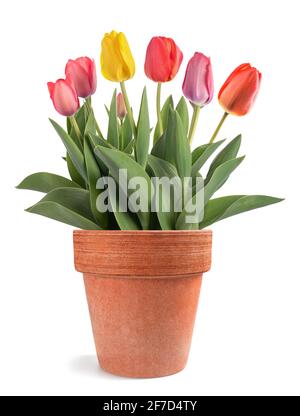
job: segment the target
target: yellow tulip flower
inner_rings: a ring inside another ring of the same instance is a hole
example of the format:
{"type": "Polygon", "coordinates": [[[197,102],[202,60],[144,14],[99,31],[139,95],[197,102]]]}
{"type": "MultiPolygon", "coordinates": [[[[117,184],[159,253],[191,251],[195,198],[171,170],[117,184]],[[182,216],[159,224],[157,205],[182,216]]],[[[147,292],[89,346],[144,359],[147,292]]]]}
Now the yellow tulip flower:
{"type": "Polygon", "coordinates": [[[131,51],[126,38],[122,32],[118,33],[115,30],[110,33],[106,33],[102,41],[101,62],[101,72],[105,78],[111,81],[119,82],[123,82],[133,77],[135,73],[135,63],[131,53],[131,51]]]}

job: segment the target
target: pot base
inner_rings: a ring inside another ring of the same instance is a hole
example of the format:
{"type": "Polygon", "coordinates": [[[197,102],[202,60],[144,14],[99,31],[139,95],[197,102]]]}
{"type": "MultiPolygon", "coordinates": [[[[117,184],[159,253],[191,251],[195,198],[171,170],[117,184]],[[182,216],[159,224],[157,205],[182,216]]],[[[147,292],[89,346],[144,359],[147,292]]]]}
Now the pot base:
{"type": "Polygon", "coordinates": [[[104,368],[101,364],[98,357],[98,359],[99,367],[104,371],[115,376],[127,378],[146,379],[154,378],[158,378],[170,376],[178,373],[184,370],[186,363],[183,367],[173,371],[165,374],[161,373],[153,375],[151,373],[143,375],[136,375],[124,373],[116,372],[108,368],[104,368]]]}
{"type": "Polygon", "coordinates": [[[148,278],[105,277],[84,272],[84,280],[98,359],[101,368],[110,373],[121,376],[137,378],[150,378],[166,376],[177,373],[184,369],[188,358],[202,278],[202,274],[188,277],[148,278]]]}

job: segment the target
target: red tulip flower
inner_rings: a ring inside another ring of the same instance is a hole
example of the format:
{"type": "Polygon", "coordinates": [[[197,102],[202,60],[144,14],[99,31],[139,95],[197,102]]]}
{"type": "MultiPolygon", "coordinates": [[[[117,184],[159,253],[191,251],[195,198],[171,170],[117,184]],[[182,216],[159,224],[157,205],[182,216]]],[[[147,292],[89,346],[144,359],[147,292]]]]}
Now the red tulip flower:
{"type": "Polygon", "coordinates": [[[182,52],[175,43],[173,39],[164,37],[153,37],[148,45],[146,53],[144,68],[146,76],[152,80],[158,83],[157,88],[157,94],[156,105],[159,135],[160,137],[163,132],[163,127],[160,107],[161,87],[161,83],[171,81],[176,75],[182,62],[183,56],[182,52]]]}
{"type": "Polygon", "coordinates": [[[147,77],[156,82],[166,82],[172,80],[176,75],[182,62],[183,56],[181,51],[175,43],[173,39],[164,37],[153,37],[150,42],[147,48],[145,62],[144,67],[145,73],[147,77]]]}
{"type": "Polygon", "coordinates": [[[241,65],[234,70],[225,82],[221,88],[218,96],[220,105],[221,105],[226,113],[242,116],[249,112],[254,102],[259,90],[261,79],[261,73],[256,69],[247,63],[241,65]]]}
{"type": "Polygon", "coordinates": [[[57,112],[65,116],[70,116],[74,115],[77,111],[79,107],[79,100],[75,88],[70,79],[59,79],[54,83],[49,81],[47,84],[50,95],[50,97],[57,112]]]}
{"type": "Polygon", "coordinates": [[[97,84],[96,69],[94,60],[87,57],[81,57],[74,60],[69,60],[66,65],[65,72],[67,78],[71,79],[74,86],[79,97],[86,98],[92,95],[96,90],[97,84]]]}

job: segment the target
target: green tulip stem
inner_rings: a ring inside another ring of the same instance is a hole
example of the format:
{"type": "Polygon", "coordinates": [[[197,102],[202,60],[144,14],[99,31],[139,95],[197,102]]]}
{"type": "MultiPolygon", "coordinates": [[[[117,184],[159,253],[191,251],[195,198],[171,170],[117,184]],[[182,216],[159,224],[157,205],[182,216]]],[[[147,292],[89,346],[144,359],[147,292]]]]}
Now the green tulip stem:
{"type": "Polygon", "coordinates": [[[86,108],[87,108],[89,114],[92,114],[94,117],[95,124],[96,130],[98,134],[101,138],[105,138],[104,137],[102,133],[98,123],[95,117],[94,112],[91,101],[91,97],[89,97],[85,99],[86,108]]]}
{"type": "Polygon", "coordinates": [[[120,84],[121,89],[125,103],[125,105],[127,112],[129,120],[134,137],[135,139],[136,137],[136,128],[133,116],[132,110],[130,105],[129,100],[124,81],[123,80],[120,84]]]}
{"type": "Polygon", "coordinates": [[[70,121],[76,135],[80,142],[82,140],[81,133],[78,125],[74,115],[70,117],[69,116],[70,121]]]}
{"type": "Polygon", "coordinates": [[[199,116],[201,108],[200,106],[194,105],[193,115],[192,118],[190,128],[188,135],[188,140],[190,144],[191,144],[196,130],[199,118],[199,116]]]}
{"type": "Polygon", "coordinates": [[[224,122],[229,114],[230,113],[224,112],[223,116],[222,117],[213,134],[209,142],[209,143],[213,143],[219,132],[224,122]]]}
{"type": "Polygon", "coordinates": [[[161,87],[162,85],[159,81],[157,84],[156,107],[157,115],[158,128],[159,132],[159,137],[161,137],[163,133],[163,126],[161,114],[161,87]]]}

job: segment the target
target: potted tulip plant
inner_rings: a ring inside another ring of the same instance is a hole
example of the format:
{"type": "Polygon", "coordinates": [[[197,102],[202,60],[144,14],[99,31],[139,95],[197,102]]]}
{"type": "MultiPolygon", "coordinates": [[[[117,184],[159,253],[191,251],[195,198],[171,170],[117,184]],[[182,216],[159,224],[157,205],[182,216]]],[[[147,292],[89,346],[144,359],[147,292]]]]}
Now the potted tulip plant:
{"type": "Polygon", "coordinates": [[[185,367],[189,351],[203,273],[210,269],[212,233],[207,227],[218,221],[250,210],[279,202],[280,198],[258,195],[236,195],[213,197],[243,160],[238,154],[241,143],[241,135],[228,142],[215,139],[228,115],[242,116],[249,113],[260,87],[261,75],[258,70],[248,64],[242,64],[232,72],[220,90],[218,99],[225,112],[219,124],[208,142],[191,150],[200,112],[212,100],[214,84],[210,59],[198,51],[188,62],[182,89],[184,95],[175,105],[171,95],[161,106],[162,85],[175,77],[183,60],[183,53],[171,38],[154,37],[148,45],[145,62],[145,74],[157,84],[156,107],[157,120],[153,130],[150,120],[146,87],[142,94],[138,117],[134,116],[124,83],[135,75],[135,64],[125,34],[113,32],[105,35],[102,42],[101,67],[103,76],[110,81],[120,83],[120,93],[114,91],[108,112],[108,129],[104,131],[95,118],[92,101],[97,85],[96,67],[92,59],[85,57],[67,61],[65,77],[47,85],[56,111],[66,117],[66,128],[61,127],[56,121],[50,120],[66,149],[65,161],[70,178],[44,172],[36,173],[25,178],[17,187],[46,193],[44,198],[26,210],[63,222],[79,229],[74,231],[74,253],[76,270],[83,273],[87,298],[97,353],[101,367],[111,373],[132,377],[156,377],[176,373],[185,367]],[[191,121],[187,99],[193,111],[191,121]]]}

